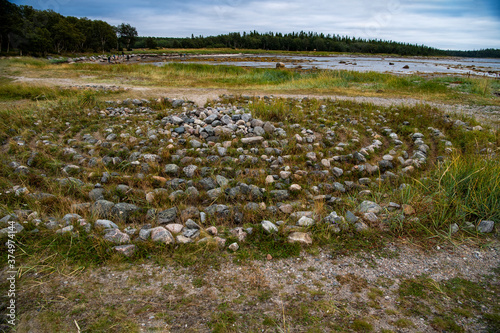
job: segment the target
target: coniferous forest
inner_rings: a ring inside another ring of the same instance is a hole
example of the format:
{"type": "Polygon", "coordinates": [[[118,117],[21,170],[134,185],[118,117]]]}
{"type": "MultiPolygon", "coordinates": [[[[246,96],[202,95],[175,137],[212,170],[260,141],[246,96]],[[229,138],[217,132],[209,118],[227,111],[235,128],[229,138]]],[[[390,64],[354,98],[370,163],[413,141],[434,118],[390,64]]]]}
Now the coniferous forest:
{"type": "Polygon", "coordinates": [[[422,45],[380,40],[370,40],[352,37],[311,32],[297,32],[285,34],[272,32],[264,33],[255,32],[243,33],[236,32],[214,36],[205,37],[201,36],[186,38],[138,37],[135,47],[144,48],[220,48],[255,49],[285,51],[315,51],[378,54],[394,54],[406,56],[450,56],[496,58],[500,58],[500,49],[488,49],[473,51],[454,51],[442,50],[422,45]]]}
{"type": "Polygon", "coordinates": [[[49,54],[58,54],[84,52],[104,52],[112,49],[131,48],[137,36],[136,28],[124,23],[116,27],[100,20],[91,20],[87,18],[66,17],[51,10],[37,10],[30,6],[18,6],[5,0],[0,0],[0,52],[7,53],[14,51],[18,51],[22,54],[38,56],[45,56],[49,54]]]}
{"type": "Polygon", "coordinates": [[[456,56],[467,57],[500,58],[500,49],[489,49],[469,51],[456,51],[442,50],[426,46],[392,41],[377,40],[311,32],[276,33],[272,32],[260,33],[256,31],[245,33],[236,32],[206,37],[193,35],[187,38],[153,37],[139,37],[136,29],[129,24],[123,23],[116,27],[100,20],[91,20],[87,18],[67,17],[50,10],[38,10],[28,6],[18,6],[6,0],[0,0],[0,53],[10,53],[15,52],[27,55],[44,56],[51,54],[61,54],[91,52],[104,52],[114,50],[141,48],[153,49],[160,48],[218,48],[253,49],[283,51],[312,51],[381,54],[393,54],[405,56],[456,56]]]}

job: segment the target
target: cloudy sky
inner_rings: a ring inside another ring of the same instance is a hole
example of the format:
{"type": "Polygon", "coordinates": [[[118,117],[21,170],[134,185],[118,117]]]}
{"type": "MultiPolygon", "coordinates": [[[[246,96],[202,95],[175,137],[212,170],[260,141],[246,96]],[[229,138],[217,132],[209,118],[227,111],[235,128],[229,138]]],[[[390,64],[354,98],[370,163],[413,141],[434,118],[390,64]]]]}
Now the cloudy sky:
{"type": "Polygon", "coordinates": [[[143,0],[13,0],[17,5],[30,5],[37,9],[51,9],[64,15],[104,20],[113,25],[117,25],[124,22],[136,27],[140,36],[172,37],[205,36],[256,30],[260,32],[288,32],[311,31],[374,39],[380,39],[421,44],[443,49],[455,49],[468,50],[486,48],[500,48],[500,0],[320,0],[143,0]]]}

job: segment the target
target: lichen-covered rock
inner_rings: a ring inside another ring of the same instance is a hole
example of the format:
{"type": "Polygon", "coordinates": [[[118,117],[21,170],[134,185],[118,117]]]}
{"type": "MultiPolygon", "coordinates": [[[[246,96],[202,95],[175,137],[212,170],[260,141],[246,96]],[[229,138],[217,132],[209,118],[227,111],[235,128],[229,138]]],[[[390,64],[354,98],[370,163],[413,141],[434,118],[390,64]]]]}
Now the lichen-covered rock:
{"type": "Polygon", "coordinates": [[[158,227],[151,229],[151,240],[155,242],[159,242],[167,244],[171,244],[175,242],[175,241],[171,233],[166,229],[162,227],[158,227]]]}
{"type": "Polygon", "coordinates": [[[118,229],[110,229],[112,230],[108,230],[106,234],[104,235],[104,239],[105,239],[116,244],[125,244],[130,242],[130,237],[127,233],[122,232],[118,229]]]}
{"type": "Polygon", "coordinates": [[[380,213],[382,209],[381,206],[374,202],[365,200],[358,206],[357,210],[361,213],[372,213],[376,214],[380,213]]]}
{"type": "Polygon", "coordinates": [[[292,243],[298,242],[299,243],[307,245],[311,245],[313,241],[311,237],[308,233],[300,232],[292,232],[288,237],[288,241],[292,243]]]}

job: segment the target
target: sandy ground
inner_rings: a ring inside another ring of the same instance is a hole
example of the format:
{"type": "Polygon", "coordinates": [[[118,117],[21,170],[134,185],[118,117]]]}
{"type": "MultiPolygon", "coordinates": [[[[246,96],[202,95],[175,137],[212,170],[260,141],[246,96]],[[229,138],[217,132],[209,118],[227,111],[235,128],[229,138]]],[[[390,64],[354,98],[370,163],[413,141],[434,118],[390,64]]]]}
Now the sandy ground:
{"type": "MultiPolygon", "coordinates": [[[[336,332],[335,325],[346,328],[357,318],[364,318],[373,325],[374,333],[384,329],[396,332],[441,332],[430,324],[430,319],[407,314],[398,291],[403,281],[424,276],[433,280],[436,286],[454,278],[460,278],[498,290],[499,280],[491,270],[500,264],[500,248],[497,241],[487,248],[480,249],[464,245],[442,249],[422,250],[407,244],[389,245],[382,254],[362,252],[351,256],[337,256],[330,251],[322,250],[314,255],[304,253],[298,257],[280,260],[247,261],[242,264],[230,257],[223,258],[221,264],[214,267],[183,267],[177,264],[158,264],[152,263],[113,267],[107,266],[79,271],[75,274],[56,272],[49,274],[26,274],[24,289],[19,292],[24,302],[32,302],[32,310],[23,314],[17,332],[44,332],[44,317],[36,315],[47,308],[63,312],[73,309],[72,319],[83,324],[86,319],[75,309],[99,307],[103,309],[117,308],[128,314],[127,318],[137,324],[141,332],[212,332],[213,324],[222,319],[218,314],[234,313],[237,319],[221,332],[306,332],[318,323],[308,321],[309,316],[324,323],[321,332],[336,332]],[[400,318],[411,321],[412,327],[399,328],[393,323],[400,318]],[[262,324],[263,318],[271,318],[269,327],[262,324]]],[[[475,318],[463,317],[457,323],[467,332],[487,332],[485,324],[475,318]]],[[[441,312],[450,313],[458,303],[445,297],[439,304],[441,312]]],[[[492,311],[491,307],[484,305],[484,312],[492,311]]]]}

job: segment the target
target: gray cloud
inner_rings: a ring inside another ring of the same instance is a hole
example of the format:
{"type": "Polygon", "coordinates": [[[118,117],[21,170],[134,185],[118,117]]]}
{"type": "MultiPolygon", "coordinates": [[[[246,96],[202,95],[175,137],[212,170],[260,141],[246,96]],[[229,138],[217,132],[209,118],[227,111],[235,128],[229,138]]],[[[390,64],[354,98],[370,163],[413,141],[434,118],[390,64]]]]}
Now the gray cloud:
{"type": "MultiPolygon", "coordinates": [[[[208,36],[238,31],[280,32],[311,31],[352,36],[364,38],[382,39],[421,44],[446,49],[500,48],[500,14],[495,1],[477,0],[370,0],[331,1],[317,0],[273,0],[269,1],[259,0],[246,1],[240,0],[217,0],[203,1],[199,0],[171,1],[147,0],[95,1],[55,0],[51,3],[59,3],[59,10],[63,15],[84,16],[94,19],[102,19],[114,25],[126,22],[136,27],[140,35],[152,36],[186,37],[192,34],[208,36]]],[[[29,4],[37,8],[37,2],[41,6],[45,1],[16,1],[14,3],[29,4]]]]}

